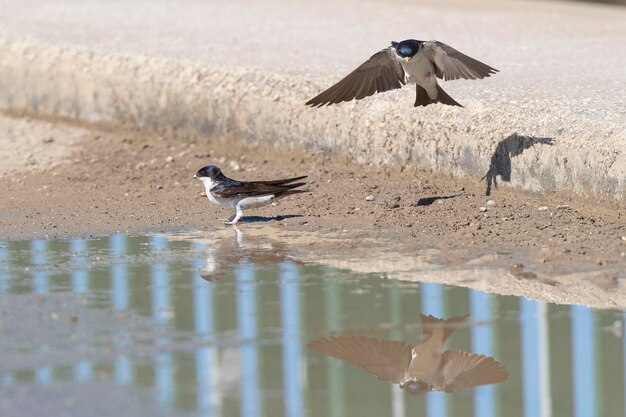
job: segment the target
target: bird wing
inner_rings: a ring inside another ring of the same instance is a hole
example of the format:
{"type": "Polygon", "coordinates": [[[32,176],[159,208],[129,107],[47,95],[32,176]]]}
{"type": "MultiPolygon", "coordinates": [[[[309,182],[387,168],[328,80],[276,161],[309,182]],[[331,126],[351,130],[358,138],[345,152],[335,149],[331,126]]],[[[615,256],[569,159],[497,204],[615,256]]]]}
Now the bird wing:
{"type": "Polygon", "coordinates": [[[405,382],[405,374],[412,357],[413,346],[405,342],[392,340],[386,340],[360,336],[349,336],[348,335],[323,338],[312,342],[308,346],[312,349],[347,362],[362,369],[384,381],[399,384],[405,382]]]}
{"type": "Polygon", "coordinates": [[[454,80],[462,78],[467,79],[482,79],[498,72],[498,70],[487,65],[460,52],[450,46],[438,41],[427,41],[422,44],[423,52],[436,66],[436,76],[446,81],[450,80],[454,80]]]}
{"type": "Polygon", "coordinates": [[[295,188],[305,185],[304,181],[298,183],[290,182],[301,178],[294,178],[294,179],[270,181],[258,181],[252,182],[234,181],[230,183],[219,184],[211,189],[211,194],[220,198],[241,198],[262,196],[269,195],[280,195],[295,188]],[[277,184],[276,181],[284,181],[277,184]]]}
{"type": "Polygon", "coordinates": [[[373,55],[366,61],[345,77],[334,85],[310,100],[305,104],[315,107],[333,104],[354,99],[358,100],[371,95],[377,92],[384,92],[393,89],[401,88],[405,83],[405,74],[401,64],[397,57],[394,47],[384,49],[373,55]]]}
{"type": "Polygon", "coordinates": [[[503,365],[491,357],[455,349],[443,352],[442,364],[433,384],[433,389],[440,391],[453,392],[463,389],[480,385],[491,384],[501,382],[508,378],[508,374],[503,365]]]}

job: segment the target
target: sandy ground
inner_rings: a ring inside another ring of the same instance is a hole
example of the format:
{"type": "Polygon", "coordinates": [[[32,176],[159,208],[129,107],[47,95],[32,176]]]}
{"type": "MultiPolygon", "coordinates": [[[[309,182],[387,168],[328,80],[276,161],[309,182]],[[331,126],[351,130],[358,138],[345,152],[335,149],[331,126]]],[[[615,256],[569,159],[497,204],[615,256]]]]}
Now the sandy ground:
{"type": "Polygon", "coordinates": [[[554,194],[533,194],[501,186],[485,197],[485,183],[473,178],[461,179],[419,170],[357,165],[343,158],[299,149],[276,148],[254,142],[241,142],[233,138],[212,139],[190,136],[121,131],[105,127],[85,127],[4,115],[0,120],[0,184],[4,197],[0,201],[0,236],[4,239],[51,238],[125,231],[218,230],[226,227],[218,221],[231,215],[229,211],[212,205],[202,196],[203,186],[191,177],[202,165],[219,165],[227,175],[239,179],[271,179],[308,174],[308,193],[283,200],[276,205],[248,212],[249,218],[239,226],[243,230],[269,224],[285,230],[341,233],[346,238],[346,246],[359,246],[359,239],[370,237],[391,240],[406,252],[432,248],[443,250],[445,262],[462,263],[480,256],[505,254],[513,275],[522,280],[536,278],[530,270],[553,276],[579,274],[604,291],[622,291],[626,283],[626,212],[623,205],[610,201],[591,201],[554,194]]]}

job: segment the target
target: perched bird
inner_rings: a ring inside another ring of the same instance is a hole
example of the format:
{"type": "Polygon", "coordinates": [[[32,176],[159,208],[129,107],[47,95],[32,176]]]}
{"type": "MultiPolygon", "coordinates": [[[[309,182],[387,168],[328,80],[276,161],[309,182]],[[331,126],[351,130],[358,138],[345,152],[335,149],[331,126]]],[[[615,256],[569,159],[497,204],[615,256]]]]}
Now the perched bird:
{"type": "Polygon", "coordinates": [[[207,197],[211,203],[236,209],[236,212],[224,223],[235,224],[243,217],[243,210],[247,208],[256,208],[268,205],[277,200],[292,194],[306,192],[306,190],[297,190],[296,188],[303,186],[305,182],[295,182],[308,177],[304,176],[286,179],[269,181],[236,181],[225,176],[218,167],[210,165],[200,169],[193,177],[203,181],[207,197]]]}
{"type": "Polygon", "coordinates": [[[447,80],[466,79],[482,79],[499,71],[474,59],[439,41],[423,41],[410,39],[399,42],[391,42],[391,46],[375,54],[340,81],[320,94],[308,101],[306,105],[318,107],[355,99],[359,100],[375,93],[401,88],[406,83],[416,83],[416,98],[414,107],[438,103],[463,107],[446,93],[437,83],[437,78],[447,80]]]}
{"type": "Polygon", "coordinates": [[[448,326],[464,321],[466,317],[457,317],[446,320],[439,319],[432,316],[421,315],[423,334],[423,344],[413,345],[402,341],[378,339],[352,335],[345,335],[323,338],[309,344],[310,348],[342,360],[361,368],[380,379],[390,383],[397,384],[411,394],[418,395],[431,391],[453,392],[480,385],[497,383],[508,379],[508,374],[504,367],[493,358],[456,349],[444,351],[444,343],[455,329],[448,326]]]}

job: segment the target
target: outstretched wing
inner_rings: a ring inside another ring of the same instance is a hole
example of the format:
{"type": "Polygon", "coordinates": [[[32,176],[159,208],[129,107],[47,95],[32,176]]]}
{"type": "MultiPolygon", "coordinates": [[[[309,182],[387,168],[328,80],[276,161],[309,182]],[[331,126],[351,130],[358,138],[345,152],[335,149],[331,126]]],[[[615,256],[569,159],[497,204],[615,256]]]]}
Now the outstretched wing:
{"type": "Polygon", "coordinates": [[[460,52],[450,46],[438,41],[427,41],[422,44],[423,53],[435,63],[436,69],[436,76],[445,80],[454,80],[462,78],[467,79],[482,79],[498,72],[498,70],[487,65],[460,52]]]}
{"type": "Polygon", "coordinates": [[[375,54],[340,81],[317,96],[308,101],[306,104],[314,107],[318,107],[356,99],[358,100],[376,93],[401,88],[405,83],[405,74],[401,64],[396,55],[394,47],[386,48],[375,54]]]}
{"type": "Polygon", "coordinates": [[[405,382],[405,374],[411,360],[413,346],[405,342],[392,340],[386,340],[360,336],[352,336],[344,335],[324,338],[311,342],[308,346],[313,349],[325,354],[342,360],[361,368],[380,379],[387,382],[399,384],[405,382]]]}
{"type": "Polygon", "coordinates": [[[502,382],[508,378],[508,373],[502,364],[491,357],[454,349],[443,353],[442,364],[433,384],[433,388],[439,391],[452,392],[471,387],[502,382]]]}

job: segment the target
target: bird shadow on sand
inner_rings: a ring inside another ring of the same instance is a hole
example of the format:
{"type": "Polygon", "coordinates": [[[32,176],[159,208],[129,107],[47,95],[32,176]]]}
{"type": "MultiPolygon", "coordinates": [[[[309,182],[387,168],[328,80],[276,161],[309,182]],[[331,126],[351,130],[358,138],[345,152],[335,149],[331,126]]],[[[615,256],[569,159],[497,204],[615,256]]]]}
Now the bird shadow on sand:
{"type": "Polygon", "coordinates": [[[282,221],[287,219],[303,217],[303,215],[280,215],[275,217],[257,216],[246,216],[241,218],[240,223],[258,223],[274,221],[282,221]]]}
{"type": "Polygon", "coordinates": [[[485,175],[481,180],[486,180],[486,189],[485,193],[488,197],[491,193],[491,187],[497,188],[497,182],[496,177],[499,175],[502,181],[511,182],[512,162],[511,158],[521,155],[527,149],[539,144],[550,145],[554,144],[554,138],[543,137],[525,136],[514,133],[509,136],[498,143],[494,152],[491,158],[489,169],[485,175]]]}
{"type": "Polygon", "coordinates": [[[454,194],[448,195],[442,195],[425,197],[419,198],[416,204],[418,206],[427,206],[431,205],[438,200],[454,198],[460,196],[464,194],[464,192],[459,192],[454,194]]]}

